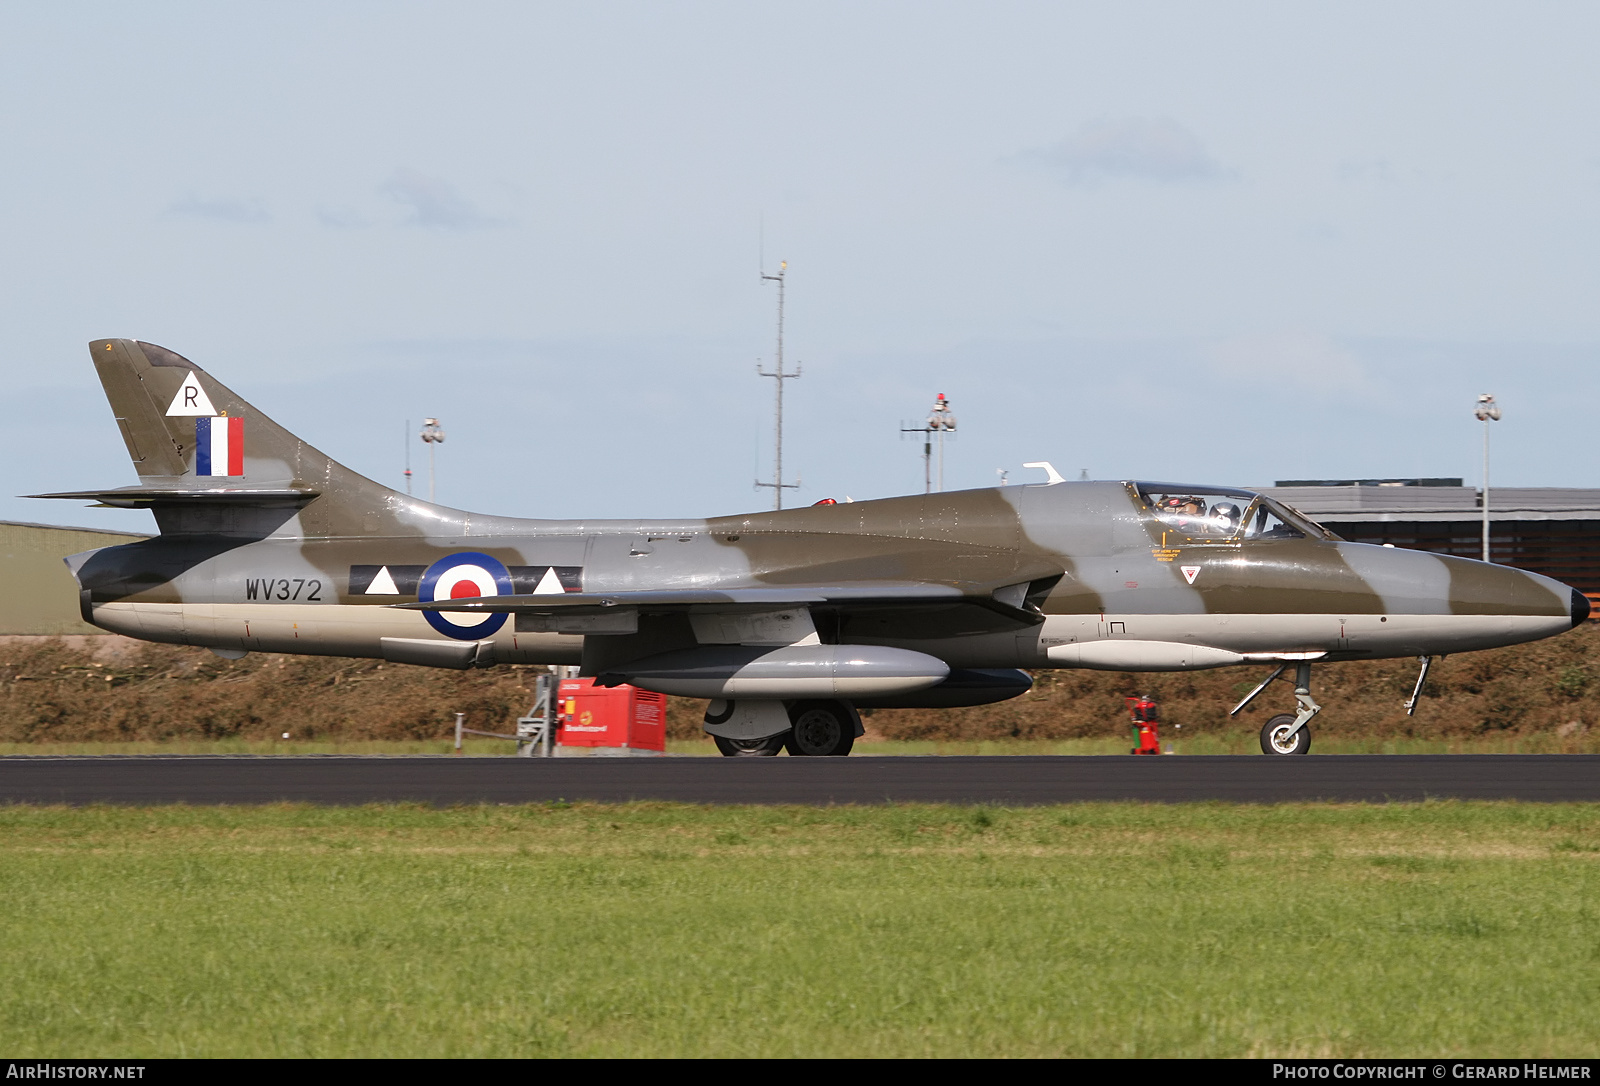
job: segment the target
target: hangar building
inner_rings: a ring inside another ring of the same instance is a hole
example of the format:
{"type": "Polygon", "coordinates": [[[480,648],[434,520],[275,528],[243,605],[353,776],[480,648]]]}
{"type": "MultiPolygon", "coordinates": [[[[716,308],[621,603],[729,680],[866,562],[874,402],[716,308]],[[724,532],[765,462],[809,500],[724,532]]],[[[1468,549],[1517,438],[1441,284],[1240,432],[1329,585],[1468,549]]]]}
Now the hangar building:
{"type": "Polygon", "coordinates": [[[129,533],[0,521],[0,582],[5,588],[0,594],[0,635],[96,634],[105,632],[83,622],[79,614],[77,587],[62,559],[72,554],[101,547],[129,543],[146,537],[129,533]]]}

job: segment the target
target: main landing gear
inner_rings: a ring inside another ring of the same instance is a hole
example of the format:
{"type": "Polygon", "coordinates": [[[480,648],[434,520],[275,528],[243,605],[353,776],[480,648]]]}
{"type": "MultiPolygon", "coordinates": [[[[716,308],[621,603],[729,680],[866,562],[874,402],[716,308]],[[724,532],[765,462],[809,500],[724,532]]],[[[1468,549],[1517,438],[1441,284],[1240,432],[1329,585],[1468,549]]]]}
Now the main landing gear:
{"type": "MultiPolygon", "coordinates": [[[[800,701],[784,704],[790,726],[787,731],[757,739],[741,739],[712,735],[719,752],[726,757],[772,757],[785,750],[792,756],[845,756],[850,753],[859,727],[859,718],[851,705],[838,701],[800,701]]],[[[722,723],[708,711],[707,724],[722,723]]],[[[731,704],[729,706],[721,715],[725,721],[732,715],[731,704]]]]}
{"type": "MultiPolygon", "coordinates": [[[[1310,694],[1311,663],[1298,661],[1295,665],[1295,694],[1297,712],[1293,714],[1279,714],[1268,720],[1259,733],[1263,754],[1291,756],[1308,754],[1311,743],[1311,734],[1307,724],[1322,708],[1310,694]]],[[[1291,665],[1285,663],[1278,667],[1230,712],[1229,716],[1235,716],[1291,665]]]]}
{"type": "Polygon", "coordinates": [[[788,733],[781,733],[775,736],[753,740],[730,739],[719,736],[712,736],[720,753],[726,757],[766,757],[775,756],[781,752],[788,733]]]}

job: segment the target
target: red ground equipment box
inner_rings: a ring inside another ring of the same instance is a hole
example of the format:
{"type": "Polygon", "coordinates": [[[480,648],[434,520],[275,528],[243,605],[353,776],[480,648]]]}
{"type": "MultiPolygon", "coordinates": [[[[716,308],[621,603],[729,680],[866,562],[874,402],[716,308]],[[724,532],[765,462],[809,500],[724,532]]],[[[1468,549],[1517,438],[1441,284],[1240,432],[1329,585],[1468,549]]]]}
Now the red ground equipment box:
{"type": "Polygon", "coordinates": [[[558,691],[558,725],[554,740],[558,745],[571,747],[624,748],[662,752],[665,748],[666,696],[627,685],[596,687],[592,678],[562,679],[558,691]]]}

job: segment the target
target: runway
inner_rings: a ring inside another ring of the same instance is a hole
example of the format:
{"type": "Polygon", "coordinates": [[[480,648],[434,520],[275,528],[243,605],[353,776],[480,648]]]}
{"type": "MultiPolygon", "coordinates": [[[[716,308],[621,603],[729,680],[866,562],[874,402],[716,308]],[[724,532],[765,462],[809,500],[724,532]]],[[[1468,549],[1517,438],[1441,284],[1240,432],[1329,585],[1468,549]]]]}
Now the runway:
{"type": "Polygon", "coordinates": [[[1507,799],[1535,802],[1600,801],[1600,755],[1363,755],[1272,758],[1263,756],[1121,757],[994,756],[716,759],[712,758],[614,758],[548,759],[354,756],[202,756],[0,757],[0,804],[254,804],[289,802],[340,805],[405,801],[437,805],[538,802],[659,800],[711,804],[840,804],[939,803],[1029,805],[1105,800],[1176,802],[1418,801],[1426,798],[1507,799]]]}

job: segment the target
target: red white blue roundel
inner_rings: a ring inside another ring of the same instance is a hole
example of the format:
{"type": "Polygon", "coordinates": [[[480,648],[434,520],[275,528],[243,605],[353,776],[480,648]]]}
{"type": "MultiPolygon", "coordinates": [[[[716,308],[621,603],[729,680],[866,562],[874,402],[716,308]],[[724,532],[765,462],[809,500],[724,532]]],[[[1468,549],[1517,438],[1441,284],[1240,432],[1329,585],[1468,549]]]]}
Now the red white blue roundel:
{"type": "MultiPolygon", "coordinates": [[[[513,591],[510,574],[502,563],[489,555],[473,552],[461,552],[436,561],[424,573],[419,585],[418,598],[423,602],[510,595],[513,591]]],[[[482,613],[423,611],[424,617],[435,630],[456,639],[474,640],[491,636],[504,625],[507,617],[506,613],[482,613]]]]}

